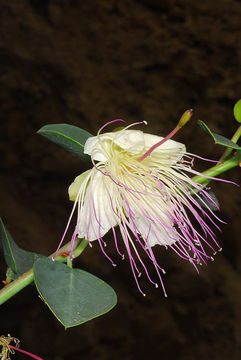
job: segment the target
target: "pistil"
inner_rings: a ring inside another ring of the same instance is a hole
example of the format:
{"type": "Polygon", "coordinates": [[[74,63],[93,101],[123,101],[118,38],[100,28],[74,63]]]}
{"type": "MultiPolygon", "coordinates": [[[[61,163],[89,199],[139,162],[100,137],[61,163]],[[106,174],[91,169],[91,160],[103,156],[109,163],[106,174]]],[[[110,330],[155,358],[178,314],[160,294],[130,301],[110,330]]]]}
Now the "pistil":
{"type": "Polygon", "coordinates": [[[140,157],[136,160],[141,162],[142,161],[153,152],[156,148],[160,146],[168,140],[172,138],[190,119],[194,110],[190,109],[186,111],[185,111],[178,123],[176,127],[163,139],[159,142],[155,144],[149,149],[140,157]]]}

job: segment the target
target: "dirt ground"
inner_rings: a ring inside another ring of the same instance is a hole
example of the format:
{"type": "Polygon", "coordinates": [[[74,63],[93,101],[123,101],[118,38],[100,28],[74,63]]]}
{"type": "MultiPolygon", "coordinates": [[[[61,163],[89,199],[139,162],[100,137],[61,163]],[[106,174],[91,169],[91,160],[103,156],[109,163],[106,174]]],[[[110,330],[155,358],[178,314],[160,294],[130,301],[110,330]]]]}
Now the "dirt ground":
{"type": "MultiPolygon", "coordinates": [[[[34,133],[42,126],[51,123],[68,123],[79,126],[94,134],[106,122],[116,118],[125,118],[128,124],[145,119],[148,123],[148,132],[164,136],[174,128],[181,114],[187,109],[194,108],[193,120],[174,138],[186,144],[188,151],[208,158],[217,159],[223,152],[197,125],[197,119],[203,119],[215,132],[231,137],[237,127],[232,114],[232,107],[241,96],[241,23],[241,0],[200,1],[184,0],[91,0],[87,2],[74,0],[0,0],[0,101],[1,107],[0,138],[0,189],[1,195],[0,214],[15,240],[22,248],[47,255],[55,250],[62,234],[72,206],[68,201],[67,188],[74,178],[90,166],[34,133]]],[[[143,286],[147,294],[145,298],[138,292],[127,261],[119,261],[114,249],[111,236],[106,237],[109,252],[119,265],[114,269],[103,255],[97,244],[85,252],[75,265],[102,278],[114,288],[118,296],[118,304],[112,311],[102,317],[65,331],[39,298],[34,287],[30,286],[2,306],[0,310],[0,335],[10,334],[21,340],[22,348],[31,351],[47,360],[73,360],[152,359],[197,360],[205,359],[240,360],[241,340],[241,285],[240,215],[241,207],[240,188],[230,184],[213,183],[212,187],[221,205],[221,216],[226,222],[217,238],[223,249],[208,266],[200,268],[200,275],[187,263],[178,258],[171,250],[155,249],[156,256],[167,271],[164,279],[169,298],[164,298],[161,289],[154,289],[143,279],[143,286]]],[[[240,169],[234,169],[222,176],[240,184],[240,169]]],[[[1,279],[4,279],[5,265],[1,255],[0,267],[1,279]]],[[[16,354],[12,359],[26,359],[23,355],[16,354]]]]}

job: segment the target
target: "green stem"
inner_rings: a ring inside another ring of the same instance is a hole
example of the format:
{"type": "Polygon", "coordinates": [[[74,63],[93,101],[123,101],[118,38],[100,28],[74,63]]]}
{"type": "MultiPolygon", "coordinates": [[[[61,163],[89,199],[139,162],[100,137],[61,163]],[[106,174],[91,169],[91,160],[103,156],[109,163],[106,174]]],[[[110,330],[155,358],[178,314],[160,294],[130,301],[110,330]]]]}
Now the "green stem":
{"type": "MultiPolygon", "coordinates": [[[[4,303],[5,302],[32,282],[34,279],[33,269],[31,269],[25,273],[18,278],[7,285],[2,289],[0,291],[0,305],[4,303]]],[[[75,248],[73,252],[73,256],[74,258],[80,255],[84,250],[88,244],[88,241],[84,239],[82,241],[78,239],[76,241],[75,248]]],[[[70,242],[69,242],[59,250],[59,253],[69,252],[70,248],[70,242]]],[[[54,259],[57,261],[62,262],[66,261],[66,258],[62,256],[58,256],[54,259]]],[[[56,253],[54,253],[49,256],[51,258],[56,253]]]]}
{"type": "Polygon", "coordinates": [[[205,175],[209,177],[216,177],[222,173],[227,171],[239,165],[239,160],[238,156],[235,156],[231,158],[203,172],[202,175],[193,176],[192,180],[198,183],[206,185],[207,184],[212,180],[204,176],[203,175],[205,175]]]}
{"type": "Polygon", "coordinates": [[[80,241],[78,246],[75,249],[73,253],[73,259],[78,257],[85,249],[89,243],[86,239],[82,239],[82,241],[80,241]]]}
{"type": "Polygon", "coordinates": [[[67,259],[67,266],[72,269],[73,266],[72,261],[72,260],[69,256],[67,259]]]}
{"type": "Polygon", "coordinates": [[[237,143],[237,142],[239,139],[241,135],[241,125],[240,125],[234,134],[231,140],[235,143],[237,143]]]}
{"type": "MultiPolygon", "coordinates": [[[[240,125],[234,134],[231,140],[232,141],[236,144],[239,139],[241,135],[241,127],[240,125]]],[[[225,161],[229,156],[233,150],[232,148],[226,148],[226,149],[220,159],[220,161],[225,161]]]]}

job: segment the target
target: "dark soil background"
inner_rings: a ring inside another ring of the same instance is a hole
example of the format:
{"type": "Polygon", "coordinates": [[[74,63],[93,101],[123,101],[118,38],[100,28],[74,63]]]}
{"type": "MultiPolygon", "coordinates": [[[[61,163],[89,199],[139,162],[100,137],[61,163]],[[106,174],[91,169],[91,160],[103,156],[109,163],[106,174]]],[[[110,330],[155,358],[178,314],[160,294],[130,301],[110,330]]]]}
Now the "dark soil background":
{"type": "MultiPolygon", "coordinates": [[[[231,137],[237,127],[232,114],[233,105],[241,96],[241,4],[240,0],[201,1],[179,0],[91,0],[87,2],[74,0],[0,0],[0,92],[1,112],[0,135],[1,166],[0,184],[1,194],[0,213],[16,242],[25,249],[42,253],[46,255],[55,250],[63,231],[72,206],[68,201],[67,188],[74,178],[89,166],[82,161],[35,134],[40,127],[49,123],[69,123],[82,127],[95,135],[101,125],[115,118],[125,118],[128,124],[145,119],[148,123],[148,132],[163,136],[172,130],[183,112],[190,107],[194,109],[193,120],[174,138],[185,143],[189,151],[216,160],[223,152],[195,123],[201,117],[215,132],[231,137]]],[[[109,252],[119,265],[114,269],[103,255],[96,243],[75,264],[102,278],[117,291],[119,302],[115,309],[102,317],[65,331],[39,298],[34,287],[28,287],[2,306],[0,312],[0,335],[9,333],[21,340],[22,348],[33,352],[47,360],[108,359],[176,359],[185,360],[214,359],[225,360],[240,359],[241,341],[241,313],[240,188],[228,184],[213,183],[213,188],[221,204],[221,216],[227,223],[217,238],[223,249],[208,266],[200,268],[200,274],[169,250],[156,249],[158,260],[168,270],[164,278],[169,298],[164,298],[161,289],[154,289],[144,280],[142,285],[147,295],[144,299],[137,289],[127,261],[119,261],[111,244],[113,239],[107,236],[109,252]]],[[[222,176],[240,183],[240,169],[235,169],[222,176]]],[[[5,264],[1,256],[1,280],[5,277],[5,264]]],[[[26,359],[23,355],[16,354],[12,359],[26,359]]]]}

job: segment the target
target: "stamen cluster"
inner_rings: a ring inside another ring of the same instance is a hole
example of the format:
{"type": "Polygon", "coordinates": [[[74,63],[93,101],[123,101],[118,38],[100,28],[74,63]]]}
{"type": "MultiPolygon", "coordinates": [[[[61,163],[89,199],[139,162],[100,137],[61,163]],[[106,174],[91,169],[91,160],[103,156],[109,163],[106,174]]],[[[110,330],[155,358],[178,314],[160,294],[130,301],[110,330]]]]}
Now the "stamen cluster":
{"type": "Polygon", "coordinates": [[[139,252],[140,247],[154,265],[165,295],[166,296],[161,274],[166,272],[158,264],[153,251],[155,244],[170,248],[182,258],[189,261],[197,270],[197,265],[213,259],[207,252],[208,247],[214,255],[215,247],[220,250],[210,224],[219,229],[215,221],[221,221],[213,211],[213,207],[219,208],[204,187],[194,182],[188,175],[197,173],[193,168],[193,160],[195,156],[187,153],[184,145],[175,141],[144,133],[138,130],[130,130],[128,127],[119,131],[100,134],[87,140],[84,152],[92,157],[93,168],[78,176],[69,188],[70,199],[75,201],[73,212],[76,207],[78,211],[76,228],[73,237],[85,238],[90,242],[97,240],[105,256],[115,265],[104,249],[106,244],[103,237],[108,231],[112,231],[117,252],[124,259],[124,254],[119,249],[115,227],[119,227],[134,277],[139,290],[144,294],[140,287],[138,279],[141,273],[140,266],[150,281],[157,287],[156,281],[152,280],[145,264],[139,252]],[[155,146],[159,141],[161,146],[155,146]],[[153,151],[148,151],[153,146],[153,151]],[[210,244],[211,239],[214,245],[210,244]]]}

